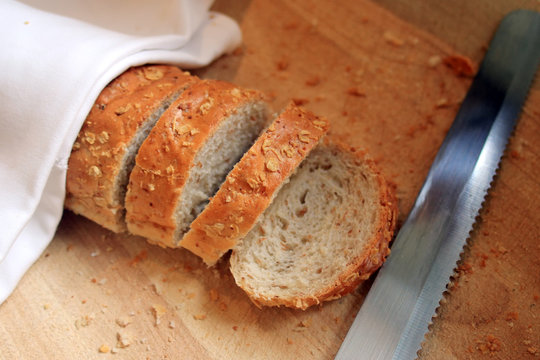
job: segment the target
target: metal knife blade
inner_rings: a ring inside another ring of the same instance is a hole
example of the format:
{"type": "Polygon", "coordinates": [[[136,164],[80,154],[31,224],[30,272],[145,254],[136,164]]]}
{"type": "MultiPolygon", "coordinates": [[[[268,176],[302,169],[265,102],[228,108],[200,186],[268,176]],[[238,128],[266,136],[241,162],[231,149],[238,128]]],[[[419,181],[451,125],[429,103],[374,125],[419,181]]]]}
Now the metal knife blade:
{"type": "Polygon", "coordinates": [[[508,140],[512,133],[540,60],[540,14],[532,11],[518,10],[507,15],[500,23],[478,72],[436,157],[411,212],[394,241],[391,254],[379,273],[346,337],[335,359],[411,359],[415,358],[459,258],[494,176],[508,140]]]}

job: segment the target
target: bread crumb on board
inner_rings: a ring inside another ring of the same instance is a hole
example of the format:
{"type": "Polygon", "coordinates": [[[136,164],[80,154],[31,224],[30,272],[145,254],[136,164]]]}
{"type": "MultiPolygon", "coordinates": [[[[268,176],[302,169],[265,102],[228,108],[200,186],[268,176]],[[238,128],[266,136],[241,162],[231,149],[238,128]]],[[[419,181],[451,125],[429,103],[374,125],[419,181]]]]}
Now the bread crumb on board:
{"type": "Polygon", "coordinates": [[[501,350],[501,348],[502,344],[500,339],[491,334],[490,334],[486,336],[484,340],[478,340],[476,341],[477,345],[476,344],[476,349],[483,354],[490,354],[490,355],[501,350]]]}
{"type": "Polygon", "coordinates": [[[129,317],[125,316],[121,316],[115,320],[116,324],[120,326],[121,327],[125,328],[127,326],[131,323],[131,319],[129,317]]]}
{"type": "Polygon", "coordinates": [[[448,67],[454,71],[457,76],[470,77],[474,76],[476,70],[472,60],[465,56],[461,55],[449,55],[443,59],[443,63],[448,67]]]}
{"type": "Polygon", "coordinates": [[[194,314],[193,317],[195,320],[205,320],[207,316],[206,314],[202,313],[200,314],[194,314]]]}
{"type": "Polygon", "coordinates": [[[511,312],[507,313],[506,317],[506,321],[509,321],[518,320],[519,314],[516,312],[511,312]]]}
{"type": "Polygon", "coordinates": [[[214,288],[209,291],[209,293],[210,299],[214,302],[215,302],[219,299],[219,295],[218,291],[214,288]]]}
{"type": "Polygon", "coordinates": [[[283,58],[276,63],[277,70],[282,71],[286,70],[289,66],[289,61],[287,59],[283,58]]]}
{"type": "Polygon", "coordinates": [[[434,56],[430,56],[427,60],[428,66],[433,68],[437,66],[442,63],[442,58],[438,55],[432,55],[434,56]]]}
{"type": "Polygon", "coordinates": [[[362,91],[356,87],[352,87],[347,89],[346,93],[349,95],[357,97],[364,97],[366,96],[365,92],[362,91]]]}
{"type": "Polygon", "coordinates": [[[308,86],[312,86],[310,87],[317,86],[321,81],[321,80],[319,76],[316,75],[309,78],[305,81],[305,85],[308,86]]]}
{"type": "Polygon", "coordinates": [[[144,261],[148,257],[148,253],[146,249],[142,249],[130,262],[130,266],[135,266],[140,262],[144,261]]]}
{"type": "Polygon", "coordinates": [[[152,308],[155,320],[155,325],[159,325],[161,321],[161,317],[167,313],[166,308],[161,305],[157,304],[156,304],[152,306],[152,308]]]}
{"type": "Polygon", "coordinates": [[[94,319],[94,315],[90,314],[92,315],[85,315],[80,318],[76,320],[75,321],[75,325],[76,329],[80,329],[81,327],[85,327],[89,326],[94,319]]]}
{"type": "Polygon", "coordinates": [[[436,102],[435,107],[438,108],[446,108],[450,106],[450,104],[447,98],[441,98],[436,102]]]}
{"type": "Polygon", "coordinates": [[[309,103],[309,99],[305,98],[292,98],[293,103],[298,106],[302,106],[308,103],[309,103]]]}
{"type": "Polygon", "coordinates": [[[109,353],[110,351],[110,347],[108,345],[104,344],[103,344],[99,347],[98,351],[101,353],[109,353]]]}
{"type": "Polygon", "coordinates": [[[117,332],[117,342],[116,347],[119,348],[124,348],[128,347],[132,344],[133,340],[133,339],[132,335],[124,331],[121,331],[117,332]]]}
{"type": "Polygon", "coordinates": [[[394,46],[400,47],[401,46],[404,44],[404,40],[400,38],[396,35],[393,33],[389,31],[385,31],[383,35],[385,41],[390,44],[394,46]]]}
{"type": "Polygon", "coordinates": [[[99,281],[95,278],[93,278],[92,277],[91,282],[95,284],[102,285],[106,284],[108,280],[105,278],[100,279],[99,281]]]}
{"type": "Polygon", "coordinates": [[[307,330],[311,325],[311,319],[304,319],[306,320],[301,320],[296,326],[296,327],[292,329],[292,331],[299,332],[301,332],[307,330]]]}

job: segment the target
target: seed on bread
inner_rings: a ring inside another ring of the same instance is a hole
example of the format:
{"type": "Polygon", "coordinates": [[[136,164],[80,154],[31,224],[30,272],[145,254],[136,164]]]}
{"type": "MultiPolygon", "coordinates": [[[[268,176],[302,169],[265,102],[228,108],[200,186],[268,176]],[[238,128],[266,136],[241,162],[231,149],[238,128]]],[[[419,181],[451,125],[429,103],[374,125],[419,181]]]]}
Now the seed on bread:
{"type": "Polygon", "coordinates": [[[271,157],[267,159],[265,165],[266,165],[266,169],[270,171],[271,172],[275,172],[279,170],[279,164],[276,158],[271,157]]]}
{"type": "Polygon", "coordinates": [[[83,139],[89,144],[94,144],[95,140],[95,134],[91,132],[86,132],[84,133],[84,137],[83,139]]]}
{"type": "Polygon", "coordinates": [[[128,105],[118,107],[115,111],[115,114],[119,116],[124,114],[130,110],[131,108],[131,104],[126,104],[128,105]]]}
{"type": "Polygon", "coordinates": [[[144,67],[143,70],[144,77],[149,80],[151,80],[153,81],[161,79],[164,75],[162,71],[156,67],[144,67]]]}
{"type": "Polygon", "coordinates": [[[267,138],[262,142],[262,150],[263,154],[265,154],[273,148],[273,145],[271,140],[267,138]]]}
{"type": "MultiPolygon", "coordinates": [[[[165,83],[157,85],[157,87],[161,89],[173,86],[173,84],[171,83],[165,83]]],[[[136,108],[138,104],[135,104],[136,108]]]]}
{"type": "Polygon", "coordinates": [[[206,115],[210,109],[214,106],[215,102],[215,101],[213,97],[208,97],[204,103],[200,105],[199,110],[202,115],[206,115]]]}
{"type": "Polygon", "coordinates": [[[314,120],[313,123],[315,127],[321,130],[325,127],[329,125],[328,124],[326,121],[318,120],[314,120]]]}
{"type": "MultiPolygon", "coordinates": [[[[187,133],[191,131],[191,130],[190,126],[186,124],[178,125],[178,124],[175,120],[173,123],[173,130],[176,134],[181,135],[187,134],[187,133]]],[[[181,115],[181,112],[180,113],[181,115]]]]}
{"type": "Polygon", "coordinates": [[[102,176],[102,172],[98,166],[92,165],[88,170],[88,174],[93,177],[100,177],[102,176]]]}
{"type": "Polygon", "coordinates": [[[98,140],[101,144],[105,144],[109,139],[110,137],[108,132],[106,131],[102,131],[98,136],[98,140]]]}
{"type": "Polygon", "coordinates": [[[225,229],[225,225],[221,223],[213,223],[215,224],[207,225],[205,227],[205,232],[210,235],[215,236],[221,236],[224,229],[225,229]]]}
{"type": "Polygon", "coordinates": [[[287,144],[285,145],[283,145],[281,149],[281,152],[285,154],[288,158],[292,158],[294,155],[294,149],[291,145],[287,144]]]}
{"type": "MultiPolygon", "coordinates": [[[[255,190],[259,188],[259,183],[256,179],[252,178],[248,178],[246,181],[251,189],[255,190]]],[[[231,200],[230,196],[227,196],[226,199],[226,202],[230,202],[231,200]],[[227,201],[228,198],[229,201],[227,201]]]]}
{"type": "Polygon", "coordinates": [[[304,143],[309,143],[310,141],[310,137],[309,137],[311,133],[309,131],[305,130],[301,130],[298,135],[299,140],[304,143]]]}

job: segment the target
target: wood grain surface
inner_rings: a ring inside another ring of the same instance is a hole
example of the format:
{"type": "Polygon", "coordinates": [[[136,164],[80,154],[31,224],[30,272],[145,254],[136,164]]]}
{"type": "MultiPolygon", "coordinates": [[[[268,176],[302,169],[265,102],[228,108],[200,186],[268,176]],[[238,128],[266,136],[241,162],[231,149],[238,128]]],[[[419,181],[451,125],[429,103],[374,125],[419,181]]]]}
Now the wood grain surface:
{"type": "MultiPolygon", "coordinates": [[[[395,184],[399,200],[400,224],[404,220],[472,79],[458,75],[442,62],[446,57],[461,53],[478,63],[499,20],[508,10],[519,7],[539,8],[538,1],[458,1],[454,2],[382,0],[377,3],[366,1],[217,1],[214,8],[235,18],[243,28],[244,44],[235,52],[196,72],[200,77],[226,80],[268,93],[276,112],[291,98],[332,121],[331,137],[368,150],[389,180],[395,184]]],[[[370,280],[344,298],[304,311],[276,308],[257,309],[235,285],[225,260],[214,268],[207,268],[197,257],[184,250],[168,250],[147,244],[142,238],[114,234],[67,210],[52,242],[4,304],[0,305],[0,359],[330,359],[334,357],[369,289],[370,280]]],[[[423,359],[531,359],[540,357],[540,159],[540,85],[536,81],[469,244],[419,355],[423,359]]]]}

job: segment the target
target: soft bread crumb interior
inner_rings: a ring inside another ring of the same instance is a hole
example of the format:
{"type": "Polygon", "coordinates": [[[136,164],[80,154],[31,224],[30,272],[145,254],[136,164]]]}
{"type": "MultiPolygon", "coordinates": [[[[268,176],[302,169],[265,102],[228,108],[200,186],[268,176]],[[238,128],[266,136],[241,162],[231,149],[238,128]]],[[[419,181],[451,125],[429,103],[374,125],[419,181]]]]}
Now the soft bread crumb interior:
{"type": "Polygon", "coordinates": [[[207,204],[211,196],[216,192],[228,173],[250,147],[261,131],[266,123],[267,109],[265,104],[261,102],[253,102],[241,107],[221,123],[212,136],[207,140],[194,159],[194,163],[181,195],[176,212],[177,226],[174,238],[179,241],[189,228],[190,224],[202,211],[207,204]]]}
{"type": "Polygon", "coordinates": [[[119,173],[115,180],[113,193],[115,196],[114,201],[123,211],[125,214],[124,203],[130,175],[135,165],[135,159],[138,151],[144,141],[148,136],[150,132],[158,120],[171,104],[180,94],[182,92],[177,92],[163,101],[160,105],[142,125],[131,139],[130,143],[126,145],[126,151],[121,164],[119,173]]]}
{"type": "Polygon", "coordinates": [[[352,163],[354,160],[350,153],[345,156],[335,153],[327,146],[318,146],[302,163],[288,184],[284,185],[272,203],[245,238],[236,245],[231,258],[231,270],[238,284],[253,294],[264,294],[265,298],[289,298],[314,296],[316,292],[335,284],[345,265],[349,264],[362,253],[375,227],[379,199],[375,180],[364,175],[362,167],[352,163]]]}

